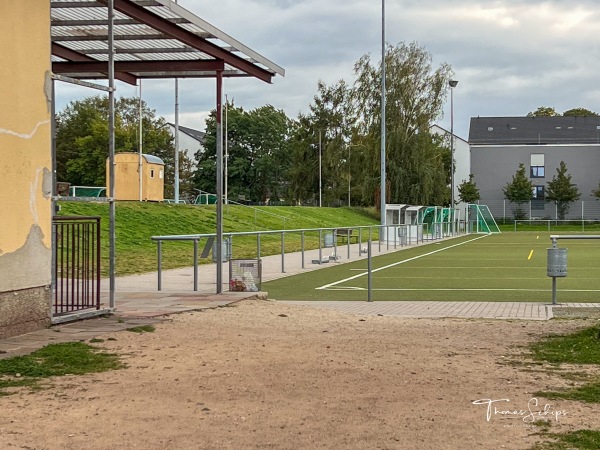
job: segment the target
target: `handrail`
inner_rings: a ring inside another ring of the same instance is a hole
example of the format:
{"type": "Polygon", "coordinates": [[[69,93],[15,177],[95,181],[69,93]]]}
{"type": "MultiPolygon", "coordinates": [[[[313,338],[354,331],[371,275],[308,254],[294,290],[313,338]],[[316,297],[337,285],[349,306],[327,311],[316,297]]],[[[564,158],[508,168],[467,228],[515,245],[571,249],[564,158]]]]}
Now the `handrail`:
{"type": "MultiPolygon", "coordinates": [[[[423,231],[423,224],[364,225],[337,227],[296,229],[292,230],[272,230],[223,233],[223,238],[230,238],[229,245],[234,236],[256,236],[257,244],[257,259],[261,258],[261,236],[266,235],[281,235],[281,272],[285,274],[285,234],[300,234],[302,259],[302,268],[305,268],[304,263],[304,240],[306,231],[318,233],[319,239],[319,265],[323,260],[323,248],[333,247],[333,257],[338,258],[338,247],[344,247],[337,244],[337,229],[343,228],[347,229],[358,230],[358,256],[370,251],[371,244],[363,249],[362,243],[373,243],[374,239],[373,229],[379,232],[377,239],[380,253],[383,242],[389,250],[392,245],[395,250],[398,246],[402,247],[416,243],[460,235],[459,227],[452,227],[447,223],[434,223],[437,229],[435,233],[431,230],[427,229],[427,237],[423,231]],[[331,240],[325,238],[330,234],[331,240]]],[[[157,244],[157,262],[158,290],[161,291],[162,281],[162,241],[193,241],[194,247],[194,292],[198,287],[198,245],[200,240],[204,238],[214,239],[216,233],[205,233],[201,234],[150,236],[157,244]]],[[[351,258],[351,248],[350,239],[347,239],[346,245],[347,249],[347,259],[351,258]]],[[[222,260],[216,263],[221,264],[222,260]]]]}

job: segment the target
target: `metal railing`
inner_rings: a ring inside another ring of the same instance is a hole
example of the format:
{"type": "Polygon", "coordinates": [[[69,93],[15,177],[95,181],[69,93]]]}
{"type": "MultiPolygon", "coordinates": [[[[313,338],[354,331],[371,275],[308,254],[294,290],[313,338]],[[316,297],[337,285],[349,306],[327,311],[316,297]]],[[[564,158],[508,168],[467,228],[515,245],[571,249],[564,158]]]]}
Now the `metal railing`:
{"type": "Polygon", "coordinates": [[[600,220],[573,219],[569,220],[559,220],[551,219],[547,220],[535,219],[530,219],[526,220],[514,220],[514,232],[518,231],[520,225],[534,226],[538,225],[544,226],[548,231],[552,231],[553,225],[555,228],[561,226],[570,225],[570,228],[577,226],[577,227],[581,227],[581,231],[585,231],[586,224],[589,226],[594,224],[596,225],[600,225],[600,220]]]}
{"type": "Polygon", "coordinates": [[[52,221],[53,233],[53,275],[52,279],[53,295],[53,315],[55,316],[91,308],[100,309],[100,217],[81,217],[55,216],[52,221]]]}
{"type": "MultiPolygon", "coordinates": [[[[328,262],[330,257],[336,260],[341,258],[340,248],[346,247],[346,258],[351,259],[351,237],[357,236],[356,240],[359,258],[371,251],[375,239],[380,253],[383,246],[388,250],[459,235],[459,227],[446,223],[434,223],[425,228],[421,225],[382,225],[300,229],[223,233],[223,240],[228,249],[233,247],[234,237],[249,236],[255,236],[256,242],[256,259],[260,259],[262,254],[262,236],[280,236],[281,273],[285,273],[286,247],[286,236],[295,235],[300,237],[301,268],[305,269],[305,251],[319,249],[317,264],[326,262],[323,256],[324,249],[332,249],[333,253],[326,257],[328,262]],[[318,235],[318,247],[306,248],[306,241],[307,234],[318,235]],[[347,239],[343,245],[338,245],[338,237],[347,239]],[[337,235],[337,229],[345,229],[344,235],[337,235]]],[[[199,244],[202,239],[206,240],[203,256],[206,257],[215,239],[216,234],[196,234],[190,235],[154,236],[150,238],[157,243],[157,287],[159,292],[162,288],[163,242],[182,241],[190,241],[193,245],[193,290],[198,291],[199,244]]],[[[228,250],[223,254],[233,253],[228,250]]]]}

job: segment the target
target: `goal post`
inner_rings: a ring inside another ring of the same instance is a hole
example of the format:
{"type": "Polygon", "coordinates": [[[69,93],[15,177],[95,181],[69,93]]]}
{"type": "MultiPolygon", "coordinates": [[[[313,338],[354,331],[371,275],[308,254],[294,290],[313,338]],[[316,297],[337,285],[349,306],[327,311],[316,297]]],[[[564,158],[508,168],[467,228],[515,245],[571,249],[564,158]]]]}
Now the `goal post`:
{"type": "Polygon", "coordinates": [[[469,232],[473,233],[492,234],[501,232],[494,218],[487,205],[469,204],[468,209],[469,215],[468,220],[469,228],[469,232]]]}

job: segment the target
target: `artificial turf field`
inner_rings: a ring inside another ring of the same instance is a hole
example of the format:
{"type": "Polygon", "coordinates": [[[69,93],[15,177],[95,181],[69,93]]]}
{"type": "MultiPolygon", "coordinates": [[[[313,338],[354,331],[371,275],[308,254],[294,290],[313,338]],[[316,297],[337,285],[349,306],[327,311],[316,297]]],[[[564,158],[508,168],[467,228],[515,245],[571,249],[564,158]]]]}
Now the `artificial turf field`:
{"type": "MultiPolygon", "coordinates": [[[[469,235],[409,248],[381,256],[376,256],[377,243],[373,243],[372,274],[372,299],[384,301],[416,300],[427,301],[506,301],[551,302],[551,279],[546,274],[547,248],[551,247],[550,235],[560,233],[536,232],[511,232],[491,235],[469,235]]],[[[345,264],[334,264],[327,268],[263,283],[262,290],[267,291],[270,298],[281,300],[344,300],[365,301],[367,297],[367,261],[366,256],[363,260],[345,264]]],[[[558,279],[557,302],[600,302],[600,240],[559,240],[559,247],[568,248],[568,277],[558,279]]]]}

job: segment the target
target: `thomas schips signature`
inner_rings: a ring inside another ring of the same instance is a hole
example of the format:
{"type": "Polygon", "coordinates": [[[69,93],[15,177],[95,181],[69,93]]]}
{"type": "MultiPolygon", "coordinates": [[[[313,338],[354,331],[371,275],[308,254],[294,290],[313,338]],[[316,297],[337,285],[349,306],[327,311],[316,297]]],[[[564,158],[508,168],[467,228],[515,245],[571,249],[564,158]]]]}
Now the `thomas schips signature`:
{"type": "Polygon", "coordinates": [[[523,422],[532,423],[537,420],[552,419],[559,423],[561,417],[568,415],[567,411],[563,410],[553,410],[550,404],[545,404],[542,409],[537,398],[533,398],[528,401],[526,409],[502,409],[495,403],[506,402],[510,402],[510,399],[482,399],[471,402],[476,405],[487,405],[486,420],[489,422],[493,416],[499,416],[507,419],[522,418],[523,422]]]}

